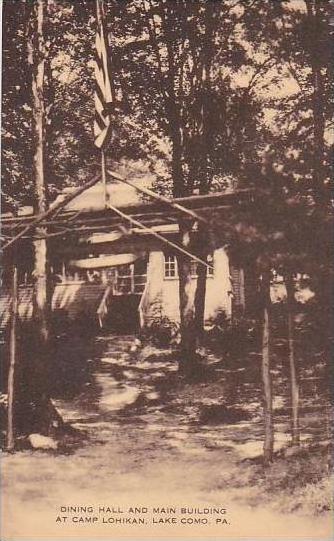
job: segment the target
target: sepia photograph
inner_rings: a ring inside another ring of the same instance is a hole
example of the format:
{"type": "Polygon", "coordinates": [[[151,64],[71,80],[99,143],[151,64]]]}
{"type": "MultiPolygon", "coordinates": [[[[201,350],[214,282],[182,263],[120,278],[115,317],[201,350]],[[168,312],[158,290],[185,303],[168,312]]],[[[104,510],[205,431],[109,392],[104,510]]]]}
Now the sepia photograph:
{"type": "Polygon", "coordinates": [[[232,540],[332,540],[334,536],[333,509],[333,279],[334,275],[333,148],[333,61],[334,3],[330,0],[1,0],[1,254],[0,295],[1,541],[9,541],[232,540]]]}

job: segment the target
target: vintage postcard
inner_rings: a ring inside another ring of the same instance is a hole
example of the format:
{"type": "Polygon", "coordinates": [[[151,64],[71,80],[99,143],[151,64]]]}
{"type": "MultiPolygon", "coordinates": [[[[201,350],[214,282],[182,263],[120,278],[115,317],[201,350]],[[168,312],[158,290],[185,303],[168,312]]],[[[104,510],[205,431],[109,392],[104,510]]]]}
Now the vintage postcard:
{"type": "Polygon", "coordinates": [[[331,156],[333,145],[332,53],[333,3],[326,0],[2,0],[1,290],[0,295],[1,366],[1,537],[2,541],[115,540],[124,539],[333,540],[332,370],[333,202],[331,156]]]}

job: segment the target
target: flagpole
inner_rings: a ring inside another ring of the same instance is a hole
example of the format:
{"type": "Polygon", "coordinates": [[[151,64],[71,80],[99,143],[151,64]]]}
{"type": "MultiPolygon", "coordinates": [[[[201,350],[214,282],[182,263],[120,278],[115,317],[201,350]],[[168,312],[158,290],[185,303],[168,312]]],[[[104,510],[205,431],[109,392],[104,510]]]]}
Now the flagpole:
{"type": "Polygon", "coordinates": [[[104,207],[107,208],[108,198],[107,186],[106,177],[107,179],[106,170],[106,161],[105,152],[103,148],[101,148],[101,174],[103,189],[104,207]]]}
{"type": "MultiPolygon", "coordinates": [[[[102,177],[103,194],[104,206],[106,209],[107,205],[108,198],[107,189],[107,184],[106,177],[107,179],[106,170],[106,160],[105,151],[102,145],[101,150],[101,179],[102,177]]],[[[96,9],[97,23],[98,27],[103,24],[102,23],[102,19],[104,11],[103,0],[96,0],[96,9]]]]}
{"type": "MultiPolygon", "coordinates": [[[[102,13],[101,12],[103,8],[103,4],[102,6],[100,0],[96,0],[96,7],[97,21],[98,25],[101,24],[102,13]]],[[[103,3],[103,0],[102,1],[103,3]]]]}

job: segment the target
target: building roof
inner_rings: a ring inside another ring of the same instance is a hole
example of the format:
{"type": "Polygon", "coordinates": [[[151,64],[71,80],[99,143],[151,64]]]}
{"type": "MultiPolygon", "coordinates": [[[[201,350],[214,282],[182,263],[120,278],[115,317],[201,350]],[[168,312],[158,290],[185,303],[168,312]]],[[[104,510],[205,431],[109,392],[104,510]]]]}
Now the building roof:
{"type": "MultiPolygon", "coordinates": [[[[79,196],[74,198],[65,208],[56,210],[53,216],[51,208],[46,217],[39,220],[38,226],[47,230],[48,236],[61,241],[58,246],[69,242],[78,246],[82,243],[95,244],[108,241],[103,234],[114,235],[119,238],[119,232],[125,235],[154,236],[158,233],[165,235],[177,233],[179,220],[187,215],[185,209],[210,225],[218,215],[236,207],[247,206],[254,199],[253,192],[246,190],[228,191],[173,199],[171,203],[165,200],[145,201],[134,195],[136,190],[128,186],[115,188],[116,184],[108,183],[108,193],[110,197],[110,203],[114,208],[107,208],[103,195],[103,187],[100,182],[95,186],[83,191],[79,196]],[[122,206],[124,191],[133,195],[133,203],[128,196],[126,205],[122,206]],[[118,193],[118,206],[115,194],[118,193]]],[[[4,235],[15,236],[30,238],[34,235],[33,224],[37,217],[30,213],[30,216],[4,217],[2,223],[4,235]],[[31,230],[27,229],[31,223],[31,230]]],[[[14,241],[8,241],[10,245],[14,241]]]]}

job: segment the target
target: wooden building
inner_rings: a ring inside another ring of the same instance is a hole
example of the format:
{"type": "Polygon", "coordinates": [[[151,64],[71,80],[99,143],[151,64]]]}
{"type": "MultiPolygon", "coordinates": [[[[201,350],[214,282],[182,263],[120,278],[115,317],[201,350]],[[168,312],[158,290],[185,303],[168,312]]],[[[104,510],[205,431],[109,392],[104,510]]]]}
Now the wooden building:
{"type": "MultiPolygon", "coordinates": [[[[129,187],[128,192],[122,186],[122,197],[117,199],[117,185],[108,185],[109,197],[117,202],[117,207],[132,215],[150,216],[150,231],[136,227],[123,220],[113,221],[116,217],[105,209],[102,194],[103,187],[99,184],[88,190],[72,201],[65,209],[61,219],[65,224],[65,217],[71,224],[92,223],[91,229],[81,234],[80,225],[76,225],[79,233],[75,236],[50,240],[50,260],[53,283],[52,308],[61,311],[72,320],[84,313],[96,319],[101,327],[117,327],[122,319],[123,328],[131,330],[138,325],[144,327],[165,317],[174,322],[179,322],[179,284],[176,251],[173,247],[178,238],[178,228],[177,217],[170,212],[163,214],[157,206],[143,202],[134,189],[129,187]],[[152,232],[157,233],[167,239],[167,244],[160,241],[152,232]]],[[[205,323],[211,323],[219,313],[224,312],[227,318],[242,314],[246,307],[244,270],[231,265],[225,247],[215,243],[208,258],[205,310],[205,323]]],[[[32,247],[26,249],[25,257],[19,260],[20,291],[19,298],[19,314],[24,319],[30,318],[32,313],[32,247]]],[[[214,208],[221,206],[233,194],[214,195],[193,197],[190,204],[195,208],[210,204],[214,208]]],[[[6,325],[10,295],[4,283],[0,300],[0,321],[2,326],[6,325]]],[[[197,277],[197,261],[192,259],[192,294],[195,293],[197,277]]],[[[29,211],[24,211],[24,220],[29,220],[29,211]]],[[[195,224],[193,234],[197,234],[195,224]]]]}

